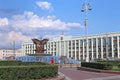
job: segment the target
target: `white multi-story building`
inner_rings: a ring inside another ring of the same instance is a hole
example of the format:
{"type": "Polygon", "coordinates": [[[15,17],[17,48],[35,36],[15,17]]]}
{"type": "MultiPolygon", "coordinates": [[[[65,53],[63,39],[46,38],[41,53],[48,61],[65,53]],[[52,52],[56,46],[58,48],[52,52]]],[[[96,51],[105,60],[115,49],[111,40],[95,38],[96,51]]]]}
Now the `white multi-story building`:
{"type": "Polygon", "coordinates": [[[87,53],[86,52],[86,36],[77,36],[79,37],[71,36],[61,36],[48,41],[46,45],[46,52],[47,54],[51,54],[55,56],[67,56],[69,58],[73,58],[77,60],[86,60],[86,58],[87,54],[88,54],[89,58],[89,60],[100,59],[111,59],[115,58],[120,59],[120,32],[115,32],[113,33],[98,34],[92,35],[88,35],[88,53],[87,53]]]}
{"type": "Polygon", "coordinates": [[[13,57],[18,57],[23,55],[21,49],[16,50],[6,49],[0,49],[0,60],[3,60],[10,57],[15,56],[13,57]]]}
{"type": "Polygon", "coordinates": [[[27,55],[34,54],[35,54],[35,49],[36,51],[35,44],[32,42],[26,42],[22,44],[22,53],[27,55]]]}

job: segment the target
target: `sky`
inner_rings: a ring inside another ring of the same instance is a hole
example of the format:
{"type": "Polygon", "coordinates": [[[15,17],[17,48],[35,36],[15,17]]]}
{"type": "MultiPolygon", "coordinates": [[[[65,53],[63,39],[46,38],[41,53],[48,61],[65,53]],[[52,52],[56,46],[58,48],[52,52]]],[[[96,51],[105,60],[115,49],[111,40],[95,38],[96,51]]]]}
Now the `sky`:
{"type": "MultiPolygon", "coordinates": [[[[31,39],[35,38],[39,39],[46,38],[52,39],[52,38],[60,36],[62,33],[63,32],[65,36],[81,36],[85,35],[85,28],[84,24],[85,16],[85,12],[81,12],[82,6],[85,2],[87,0],[0,0],[0,48],[12,48],[13,46],[14,41],[15,43],[16,48],[20,48],[22,43],[25,42],[31,42],[31,39]]],[[[112,32],[120,32],[120,0],[88,0],[89,4],[91,5],[92,9],[91,11],[88,11],[88,35],[95,34],[105,33],[112,32]]]]}

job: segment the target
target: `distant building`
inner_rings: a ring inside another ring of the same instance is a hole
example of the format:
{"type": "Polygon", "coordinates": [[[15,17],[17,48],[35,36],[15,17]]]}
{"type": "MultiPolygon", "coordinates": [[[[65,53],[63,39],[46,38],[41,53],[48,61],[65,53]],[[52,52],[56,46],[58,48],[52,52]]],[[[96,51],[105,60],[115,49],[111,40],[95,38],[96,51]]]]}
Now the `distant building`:
{"type": "Polygon", "coordinates": [[[53,39],[48,41],[47,43],[46,52],[47,54],[51,54],[55,56],[67,56],[68,58],[72,58],[78,60],[85,60],[86,58],[86,54],[89,54],[89,60],[100,59],[120,59],[120,32],[115,32],[113,33],[100,34],[90,35],[88,37],[88,52],[90,53],[86,53],[86,36],[63,36],[57,37],[53,39]]]}
{"type": "Polygon", "coordinates": [[[26,42],[22,44],[22,53],[26,55],[36,54],[35,53],[36,48],[34,43],[32,42],[26,42]]]}
{"type": "Polygon", "coordinates": [[[3,60],[8,59],[13,60],[13,57],[18,57],[23,55],[21,49],[15,50],[16,51],[9,49],[0,49],[0,60],[3,60]]]}

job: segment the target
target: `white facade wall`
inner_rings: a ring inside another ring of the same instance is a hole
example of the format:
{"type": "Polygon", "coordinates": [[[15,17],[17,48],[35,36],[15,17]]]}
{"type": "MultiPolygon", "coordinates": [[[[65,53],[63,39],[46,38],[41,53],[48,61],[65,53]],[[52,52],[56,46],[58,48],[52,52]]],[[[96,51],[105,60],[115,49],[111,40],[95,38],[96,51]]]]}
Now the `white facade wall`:
{"type": "Polygon", "coordinates": [[[71,36],[63,36],[55,38],[47,42],[47,46],[46,50],[47,54],[53,54],[55,56],[66,56],[70,58],[73,58],[77,60],[84,60],[86,59],[86,55],[89,54],[89,60],[99,59],[103,59],[120,58],[120,32],[115,32],[113,33],[99,34],[93,35],[89,35],[88,38],[88,53],[85,52],[87,52],[86,49],[86,36],[73,37],[71,36]]]}
{"type": "Polygon", "coordinates": [[[0,49],[0,60],[3,60],[8,57],[13,56],[18,57],[22,55],[23,55],[22,52],[22,50],[20,49],[13,51],[15,50],[4,49],[0,49]]]}
{"type": "Polygon", "coordinates": [[[26,42],[22,44],[22,53],[26,55],[33,54],[35,54],[35,48],[36,50],[35,45],[35,44],[31,42],[31,43],[26,42]]]}

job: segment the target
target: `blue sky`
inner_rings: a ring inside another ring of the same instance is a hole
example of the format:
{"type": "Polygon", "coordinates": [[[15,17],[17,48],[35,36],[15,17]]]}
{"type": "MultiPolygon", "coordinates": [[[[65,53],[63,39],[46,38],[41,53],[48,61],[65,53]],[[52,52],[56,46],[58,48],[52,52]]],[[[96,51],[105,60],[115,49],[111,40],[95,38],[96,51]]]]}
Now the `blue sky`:
{"type": "MultiPolygon", "coordinates": [[[[19,47],[20,47],[22,42],[30,42],[32,38],[36,38],[40,39],[42,37],[52,38],[55,37],[60,36],[61,32],[64,32],[64,35],[69,36],[78,36],[85,35],[85,29],[84,27],[85,13],[81,13],[82,5],[85,1],[86,0],[0,0],[0,48],[10,48],[12,47],[12,43],[15,41],[17,49],[19,47]]],[[[92,11],[89,11],[88,14],[88,24],[89,22],[88,30],[88,34],[97,34],[111,32],[120,32],[120,8],[120,0],[88,0],[88,1],[92,7],[92,11]]]]}

